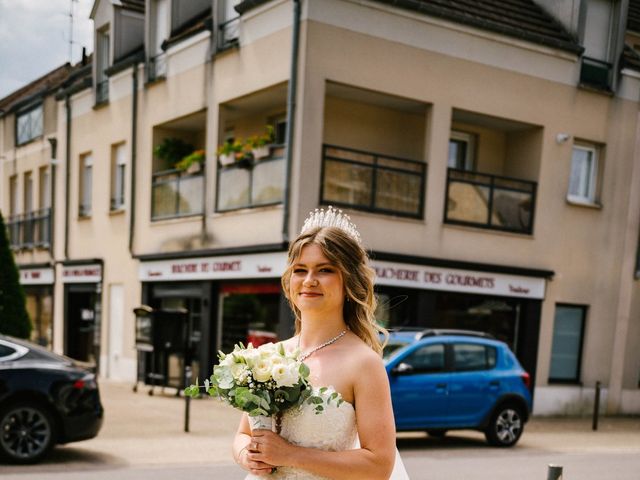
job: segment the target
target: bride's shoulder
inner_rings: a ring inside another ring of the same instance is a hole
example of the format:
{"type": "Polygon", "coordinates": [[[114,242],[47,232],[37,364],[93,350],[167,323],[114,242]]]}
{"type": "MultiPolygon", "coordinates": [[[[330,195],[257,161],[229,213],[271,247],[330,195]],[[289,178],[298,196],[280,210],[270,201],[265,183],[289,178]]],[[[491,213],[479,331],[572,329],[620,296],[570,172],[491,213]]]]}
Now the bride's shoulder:
{"type": "Polygon", "coordinates": [[[381,355],[376,352],[358,336],[351,332],[344,345],[344,354],[349,356],[351,365],[357,365],[357,367],[364,367],[378,365],[382,365],[382,360],[381,355]]]}

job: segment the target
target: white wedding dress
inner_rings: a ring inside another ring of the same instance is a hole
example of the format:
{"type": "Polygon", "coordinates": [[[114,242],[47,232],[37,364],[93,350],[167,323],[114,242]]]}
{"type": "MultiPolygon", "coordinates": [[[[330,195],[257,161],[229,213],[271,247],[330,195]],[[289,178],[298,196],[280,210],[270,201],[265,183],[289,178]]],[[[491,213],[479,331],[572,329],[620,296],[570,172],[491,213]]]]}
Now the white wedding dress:
{"type": "MultiPolygon", "coordinates": [[[[357,431],[355,411],[353,405],[345,401],[341,402],[339,406],[335,400],[329,401],[329,397],[334,390],[328,389],[322,393],[314,388],[314,395],[322,396],[325,400],[323,413],[317,414],[313,405],[305,404],[298,408],[294,407],[284,412],[282,416],[281,427],[281,435],[290,442],[300,446],[320,449],[330,451],[339,451],[360,448],[357,431]]],[[[279,467],[275,473],[266,477],[260,477],[250,474],[246,476],[244,480],[320,480],[325,480],[325,478],[303,470],[289,467],[279,467]]],[[[410,480],[398,452],[396,450],[396,462],[390,480],[410,480]]]]}

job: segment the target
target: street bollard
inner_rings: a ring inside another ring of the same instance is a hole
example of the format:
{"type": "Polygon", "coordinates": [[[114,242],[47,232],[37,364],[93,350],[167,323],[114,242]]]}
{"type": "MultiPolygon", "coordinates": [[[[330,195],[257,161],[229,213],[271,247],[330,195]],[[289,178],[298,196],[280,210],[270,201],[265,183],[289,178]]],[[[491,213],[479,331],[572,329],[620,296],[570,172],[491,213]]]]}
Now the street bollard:
{"type": "Polygon", "coordinates": [[[562,480],[563,472],[563,467],[558,465],[554,465],[550,464],[549,466],[548,464],[548,473],[547,480],[562,480]]]}
{"type": "Polygon", "coordinates": [[[592,431],[596,431],[598,428],[599,408],[601,388],[601,384],[598,380],[595,387],[595,393],[594,406],[592,424],[592,431]]]}
{"type": "MultiPolygon", "coordinates": [[[[191,399],[189,395],[184,395],[185,399],[185,417],[184,430],[187,434],[189,432],[190,410],[190,401],[191,399]]],[[[187,365],[185,369],[185,385],[190,385],[192,380],[192,369],[190,365],[187,365]]]]}

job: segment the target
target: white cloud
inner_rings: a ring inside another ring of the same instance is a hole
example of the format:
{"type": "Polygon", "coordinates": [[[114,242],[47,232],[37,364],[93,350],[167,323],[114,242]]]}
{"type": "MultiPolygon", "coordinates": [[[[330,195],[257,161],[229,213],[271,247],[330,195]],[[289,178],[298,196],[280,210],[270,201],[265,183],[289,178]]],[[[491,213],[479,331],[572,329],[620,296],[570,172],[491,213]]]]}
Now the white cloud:
{"type": "Polygon", "coordinates": [[[93,23],[89,16],[94,0],[0,0],[0,99],[39,77],[69,61],[70,9],[73,4],[74,17],[72,62],[75,63],[81,59],[81,47],[86,47],[89,54],[93,49],[93,23]]]}

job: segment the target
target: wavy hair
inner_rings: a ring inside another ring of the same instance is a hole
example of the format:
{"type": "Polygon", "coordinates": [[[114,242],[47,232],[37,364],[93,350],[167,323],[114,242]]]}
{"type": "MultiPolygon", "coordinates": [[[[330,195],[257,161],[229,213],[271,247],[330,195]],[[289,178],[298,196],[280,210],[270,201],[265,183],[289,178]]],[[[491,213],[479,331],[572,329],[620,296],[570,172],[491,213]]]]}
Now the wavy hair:
{"type": "Polygon", "coordinates": [[[296,334],[300,334],[301,324],[301,313],[290,296],[289,288],[293,265],[300,256],[303,248],[311,243],[319,246],[324,254],[341,273],[343,279],[345,299],[343,310],[343,317],[347,327],[375,351],[380,354],[384,345],[380,340],[380,333],[388,337],[387,331],[375,322],[375,312],[377,301],[374,292],[375,271],[368,265],[368,257],[362,246],[342,230],[335,227],[317,227],[299,235],[290,245],[288,253],[288,265],[281,278],[281,282],[284,293],[295,316],[295,328],[296,334]]]}

